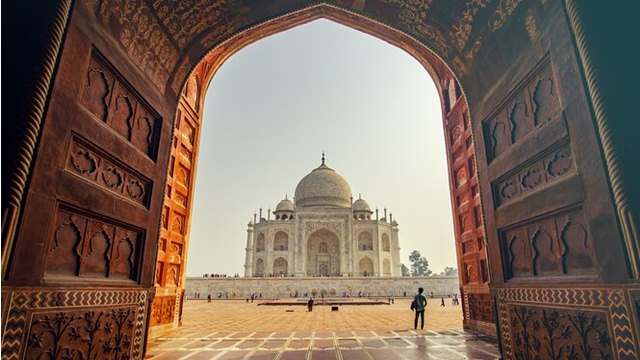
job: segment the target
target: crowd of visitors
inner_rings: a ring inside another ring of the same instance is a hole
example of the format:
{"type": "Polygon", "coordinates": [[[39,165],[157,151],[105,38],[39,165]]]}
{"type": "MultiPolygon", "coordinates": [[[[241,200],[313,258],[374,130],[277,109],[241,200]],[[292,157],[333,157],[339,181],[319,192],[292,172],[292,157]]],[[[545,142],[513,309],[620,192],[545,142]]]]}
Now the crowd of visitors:
{"type": "Polygon", "coordinates": [[[203,278],[225,278],[230,277],[237,278],[241,276],[237,273],[233,274],[234,275],[220,274],[214,273],[208,274],[204,273],[206,274],[203,274],[203,278]]]}

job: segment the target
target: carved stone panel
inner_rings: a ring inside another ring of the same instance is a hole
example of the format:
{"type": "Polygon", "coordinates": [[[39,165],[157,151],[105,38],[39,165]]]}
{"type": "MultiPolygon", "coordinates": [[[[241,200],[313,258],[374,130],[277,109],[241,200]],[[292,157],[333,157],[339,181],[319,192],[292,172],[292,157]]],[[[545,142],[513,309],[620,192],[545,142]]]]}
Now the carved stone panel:
{"type": "Polygon", "coordinates": [[[45,276],[88,277],[95,277],[116,280],[137,280],[141,261],[140,256],[144,236],[142,231],[131,227],[121,225],[113,221],[89,215],[67,207],[62,206],[58,209],[56,225],[50,241],[45,276]]]}
{"type": "Polygon", "coordinates": [[[581,208],[572,208],[500,231],[503,245],[505,273],[507,278],[567,275],[580,275],[595,273],[595,264],[592,241],[585,223],[581,208]]]}
{"type": "Polygon", "coordinates": [[[613,355],[613,343],[610,330],[607,321],[606,314],[596,311],[574,311],[568,310],[540,308],[529,306],[512,306],[509,310],[509,316],[511,320],[511,335],[514,346],[513,351],[518,354],[524,359],[559,359],[563,358],[598,359],[610,359],[613,355]]]}
{"type": "Polygon", "coordinates": [[[521,83],[515,87],[515,91],[498,106],[483,122],[483,131],[487,156],[487,160],[490,162],[508,150],[514,145],[549,122],[559,120],[562,116],[562,108],[556,87],[555,80],[549,60],[546,56],[521,83]]]}
{"type": "Polygon", "coordinates": [[[149,201],[151,190],[151,181],[138,174],[132,169],[118,161],[96,146],[74,135],[69,151],[66,169],[71,172],[76,174],[99,186],[115,192],[124,197],[146,207],[149,205],[149,201]]]}
{"type": "Polygon", "coordinates": [[[134,146],[155,160],[160,122],[159,116],[124,79],[104,57],[94,51],[88,66],[84,90],[81,100],[82,105],[99,120],[105,123],[134,146]]]}
{"type": "Polygon", "coordinates": [[[174,296],[158,296],[160,297],[155,297],[152,305],[150,323],[151,326],[172,323],[174,318],[174,313],[176,297],[174,296]]]}
{"type": "Polygon", "coordinates": [[[469,319],[476,320],[488,322],[494,322],[494,317],[493,302],[490,294],[468,293],[465,297],[469,311],[469,319]]]}
{"type": "Polygon", "coordinates": [[[510,359],[638,359],[638,343],[633,330],[631,304],[623,288],[564,288],[502,288],[497,290],[496,297],[499,315],[499,325],[503,339],[503,357],[510,359]]]}
{"type": "Polygon", "coordinates": [[[514,173],[497,181],[493,186],[495,202],[499,205],[521,198],[527,194],[576,172],[571,152],[568,143],[555,150],[533,159],[526,165],[516,169],[514,173]]]}
{"type": "Polygon", "coordinates": [[[131,306],[122,308],[107,308],[66,312],[36,314],[32,320],[30,332],[28,336],[28,346],[24,359],[39,359],[49,356],[54,359],[63,358],[92,359],[107,358],[120,359],[128,357],[131,351],[132,341],[132,334],[135,323],[136,307],[131,306]]]}
{"type": "Polygon", "coordinates": [[[5,326],[2,348],[2,359],[119,359],[140,358],[142,354],[144,328],[146,320],[147,298],[145,290],[74,289],[54,290],[34,289],[17,289],[12,292],[5,326]]]}

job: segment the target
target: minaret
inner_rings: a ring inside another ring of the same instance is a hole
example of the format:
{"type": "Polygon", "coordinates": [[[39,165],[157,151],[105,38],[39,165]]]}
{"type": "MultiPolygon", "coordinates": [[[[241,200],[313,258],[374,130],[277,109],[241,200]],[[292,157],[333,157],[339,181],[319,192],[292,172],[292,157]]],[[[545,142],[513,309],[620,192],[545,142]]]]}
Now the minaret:
{"type": "MultiPolygon", "coordinates": [[[[247,235],[245,253],[245,264],[244,266],[245,270],[244,277],[251,277],[253,274],[253,225],[250,221],[247,227],[247,235]]],[[[254,223],[255,221],[255,213],[254,215],[254,223]]]]}

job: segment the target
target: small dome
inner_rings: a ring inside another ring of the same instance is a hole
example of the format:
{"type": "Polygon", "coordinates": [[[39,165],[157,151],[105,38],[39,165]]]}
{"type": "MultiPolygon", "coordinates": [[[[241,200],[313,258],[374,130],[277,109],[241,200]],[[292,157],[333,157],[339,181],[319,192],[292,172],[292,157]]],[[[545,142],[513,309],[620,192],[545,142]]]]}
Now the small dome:
{"type": "Polygon", "coordinates": [[[285,198],[277,204],[275,211],[276,212],[285,211],[289,211],[293,212],[294,210],[294,205],[289,199],[285,198]]]}
{"type": "Polygon", "coordinates": [[[351,189],[347,181],[338,173],[324,164],[324,157],[321,165],[303,178],[298,184],[295,191],[295,199],[296,207],[324,206],[333,207],[347,208],[351,207],[351,189]]]}
{"type": "Polygon", "coordinates": [[[370,207],[368,203],[364,200],[360,198],[354,202],[353,205],[353,211],[356,212],[372,212],[370,207]]]}

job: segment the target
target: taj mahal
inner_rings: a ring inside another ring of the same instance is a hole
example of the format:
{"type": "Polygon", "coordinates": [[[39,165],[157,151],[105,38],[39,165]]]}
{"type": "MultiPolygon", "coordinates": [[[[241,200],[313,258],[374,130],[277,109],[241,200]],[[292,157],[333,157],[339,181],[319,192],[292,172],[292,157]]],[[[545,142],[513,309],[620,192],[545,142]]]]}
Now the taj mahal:
{"type": "Polygon", "coordinates": [[[261,209],[258,219],[255,214],[252,222],[248,223],[244,272],[245,277],[389,277],[401,275],[400,251],[398,235],[398,225],[390,212],[388,219],[386,208],[382,214],[372,211],[368,203],[360,197],[354,201],[349,183],[337,172],[325,164],[325,157],[323,153],[321,165],[302,178],[296,187],[293,202],[286,197],[278,203],[273,213],[269,210],[264,218],[261,209]]]}

